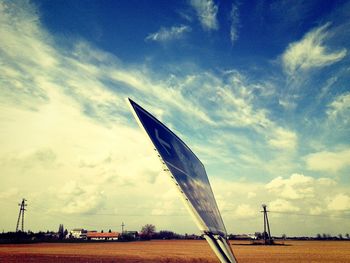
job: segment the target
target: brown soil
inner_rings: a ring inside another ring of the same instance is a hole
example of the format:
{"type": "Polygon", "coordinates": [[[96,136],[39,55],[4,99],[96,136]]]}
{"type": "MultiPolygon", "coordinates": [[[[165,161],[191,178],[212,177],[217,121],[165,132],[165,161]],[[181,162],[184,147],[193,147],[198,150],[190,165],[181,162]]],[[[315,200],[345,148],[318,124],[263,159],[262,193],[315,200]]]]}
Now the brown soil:
{"type": "MultiPolygon", "coordinates": [[[[218,262],[216,257],[209,247],[206,241],[190,240],[183,241],[179,240],[170,241],[166,240],[164,241],[152,241],[123,243],[119,242],[109,243],[46,243],[11,245],[0,245],[0,262],[12,263],[16,262],[55,263],[77,262],[78,263],[105,263],[118,262],[122,263],[147,262],[167,262],[171,263],[176,262],[218,262]]],[[[285,241],[283,246],[264,246],[250,245],[250,242],[240,241],[235,241],[231,243],[236,257],[240,263],[245,262],[350,262],[350,242],[346,241],[285,241]]]]}

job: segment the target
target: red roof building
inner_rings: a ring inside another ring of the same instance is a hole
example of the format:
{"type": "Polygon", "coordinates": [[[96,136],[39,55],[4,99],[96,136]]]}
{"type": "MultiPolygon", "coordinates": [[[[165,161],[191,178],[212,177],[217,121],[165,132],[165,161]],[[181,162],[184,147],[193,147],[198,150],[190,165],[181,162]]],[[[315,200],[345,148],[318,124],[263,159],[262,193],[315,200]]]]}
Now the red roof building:
{"type": "Polygon", "coordinates": [[[87,232],[87,239],[90,240],[118,240],[120,233],[116,232],[100,232],[91,231],[87,232]]]}

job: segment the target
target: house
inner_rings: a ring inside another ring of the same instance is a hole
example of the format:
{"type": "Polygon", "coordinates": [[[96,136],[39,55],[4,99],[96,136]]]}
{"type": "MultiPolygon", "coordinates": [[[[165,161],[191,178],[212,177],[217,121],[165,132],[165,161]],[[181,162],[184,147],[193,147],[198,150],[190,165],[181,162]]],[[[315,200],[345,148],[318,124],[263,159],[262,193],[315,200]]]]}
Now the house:
{"type": "Polygon", "coordinates": [[[246,240],[257,239],[255,235],[251,234],[230,234],[229,237],[229,239],[242,240],[246,240]]]}
{"type": "Polygon", "coordinates": [[[84,239],[86,238],[87,230],[80,228],[74,228],[76,229],[72,229],[69,234],[69,237],[79,239],[84,239]]]}
{"type": "Polygon", "coordinates": [[[86,237],[89,240],[118,240],[120,236],[120,233],[116,232],[102,232],[88,231],[86,237]]]}

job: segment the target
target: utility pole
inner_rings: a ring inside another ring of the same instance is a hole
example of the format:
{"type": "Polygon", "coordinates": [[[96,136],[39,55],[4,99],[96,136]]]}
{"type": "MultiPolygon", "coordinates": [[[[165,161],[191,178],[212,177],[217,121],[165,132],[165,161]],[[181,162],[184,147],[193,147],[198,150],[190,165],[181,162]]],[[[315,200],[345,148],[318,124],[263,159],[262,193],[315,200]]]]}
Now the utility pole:
{"type": "Polygon", "coordinates": [[[124,232],[124,227],[125,225],[123,221],[121,226],[122,228],[122,235],[124,232]]]}
{"type": "Polygon", "coordinates": [[[272,241],[270,232],[270,228],[269,224],[268,217],[267,213],[270,212],[267,210],[267,206],[264,204],[262,205],[263,211],[260,212],[263,212],[264,216],[264,233],[263,231],[264,243],[265,245],[269,244],[270,246],[272,243],[272,241]],[[268,232],[266,232],[266,227],[267,229],[268,232]],[[268,234],[268,238],[267,236],[266,234],[268,234]]]}
{"type": "Polygon", "coordinates": [[[16,232],[20,231],[19,230],[19,223],[21,218],[22,218],[21,225],[21,231],[24,232],[24,212],[26,211],[25,207],[28,205],[25,203],[27,200],[23,198],[21,203],[17,205],[21,206],[20,207],[19,214],[16,227],[16,232]]]}

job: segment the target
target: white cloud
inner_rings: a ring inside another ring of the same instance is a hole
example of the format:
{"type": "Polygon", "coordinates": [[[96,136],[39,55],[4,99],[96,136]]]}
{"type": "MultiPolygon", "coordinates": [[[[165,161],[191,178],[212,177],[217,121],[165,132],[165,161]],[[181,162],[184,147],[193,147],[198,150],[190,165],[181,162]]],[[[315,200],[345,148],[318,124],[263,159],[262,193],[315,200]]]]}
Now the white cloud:
{"type": "Polygon", "coordinates": [[[231,43],[233,44],[237,41],[238,37],[239,16],[239,13],[238,6],[234,3],[233,2],[232,7],[230,14],[231,25],[230,30],[230,35],[231,43]]]}
{"type": "Polygon", "coordinates": [[[257,209],[253,209],[250,205],[246,204],[240,204],[235,211],[235,216],[239,218],[247,218],[256,217],[258,215],[258,211],[257,209]]]}
{"type": "MultiPolygon", "coordinates": [[[[106,207],[113,209],[117,204],[113,200],[123,200],[123,195],[115,197],[124,191],[124,196],[128,196],[123,189],[134,183],[134,200],[141,200],[140,196],[142,192],[153,184],[161,167],[156,157],[152,153],[152,147],[139,148],[140,144],[148,146],[148,142],[142,133],[125,123],[128,118],[124,114],[129,111],[121,93],[113,92],[104,82],[120,80],[119,87],[123,83],[129,85],[126,92],[141,89],[144,81],[151,87],[152,81],[143,73],[141,81],[135,82],[131,77],[137,75],[120,66],[119,60],[110,54],[98,50],[83,42],[73,43],[71,49],[63,50],[56,46],[52,38],[42,29],[34,9],[30,6],[12,3],[1,3],[0,51],[2,58],[2,70],[0,74],[1,89],[0,120],[1,124],[0,139],[1,144],[0,159],[1,171],[7,175],[1,182],[2,187],[11,187],[13,180],[24,182],[18,188],[18,193],[26,197],[30,205],[36,202],[44,206],[45,216],[51,216],[48,221],[56,225],[58,220],[55,215],[64,213],[71,214],[67,220],[79,221],[79,214],[97,211],[106,207]],[[117,73],[121,74],[125,82],[121,81],[117,73]]],[[[30,225],[32,230],[41,229],[44,218],[39,218],[30,225]]],[[[12,201],[18,201],[18,195],[9,193],[12,201]]],[[[32,213],[39,211],[33,204],[28,211],[32,213]]],[[[152,196],[146,194],[142,198],[153,201],[152,196]]]]}
{"type": "Polygon", "coordinates": [[[189,215],[188,211],[187,210],[183,205],[180,200],[178,190],[174,188],[176,187],[172,187],[167,191],[161,194],[157,197],[158,201],[154,204],[154,208],[151,210],[151,214],[154,215],[169,215],[167,216],[174,215],[174,216],[181,215],[189,215]]]}
{"type": "Polygon", "coordinates": [[[6,199],[4,200],[7,201],[7,199],[15,197],[18,197],[19,193],[19,191],[17,187],[14,187],[10,188],[0,193],[0,200],[2,199],[6,199]]]}
{"type": "Polygon", "coordinates": [[[290,110],[292,110],[296,108],[297,104],[296,105],[295,101],[289,99],[291,98],[280,98],[278,102],[279,102],[279,106],[280,105],[284,108],[290,110]]]}
{"type": "MultiPolygon", "coordinates": [[[[277,228],[284,229],[279,231],[289,231],[293,228],[292,225],[300,220],[305,222],[304,226],[300,233],[308,229],[321,229],[326,227],[329,222],[327,219],[329,212],[336,211],[338,216],[343,216],[345,211],[344,208],[349,196],[347,189],[338,182],[330,178],[315,178],[295,173],[287,177],[277,177],[266,184],[241,180],[240,182],[213,178],[212,183],[219,207],[229,231],[234,231],[246,224],[249,225],[248,229],[260,229],[262,216],[260,212],[261,208],[261,203],[266,203],[271,216],[274,218],[275,232],[277,228]],[[319,215],[327,223],[323,224],[317,220],[319,215]],[[286,228],[285,224],[286,220],[290,220],[291,224],[286,228]],[[344,193],[339,197],[335,198],[339,193],[344,193]],[[320,226],[315,226],[315,222],[319,222],[320,226]],[[306,218],[312,219],[314,220],[306,220],[306,218]],[[338,202],[339,206],[335,206],[338,202]]],[[[300,228],[300,224],[298,222],[295,227],[300,228]]],[[[314,231],[323,231],[321,230],[311,230],[314,231]]]]}
{"type": "Polygon", "coordinates": [[[306,156],[305,157],[306,165],[309,170],[335,173],[344,168],[350,166],[350,152],[349,148],[344,150],[334,151],[335,152],[327,151],[323,151],[310,154],[306,156]]]}
{"type": "MultiPolygon", "coordinates": [[[[189,104],[181,89],[170,88],[166,79],[157,80],[143,67],[130,67],[123,65],[115,56],[97,49],[84,41],[67,43],[71,46],[67,49],[55,45],[55,40],[42,28],[35,9],[30,6],[11,4],[10,8],[0,8],[1,30],[0,52],[2,57],[2,69],[0,73],[1,90],[0,119],[1,124],[0,137],[1,146],[0,157],[1,172],[8,175],[2,179],[0,186],[10,188],[14,180],[25,182],[17,189],[32,204],[36,201],[42,208],[52,224],[56,225],[58,219],[55,215],[70,214],[68,221],[85,222],[79,216],[83,213],[95,213],[101,209],[114,210],[117,205],[121,215],[117,219],[130,213],[130,209],[123,209],[121,203],[131,205],[133,214],[141,214],[135,219],[129,219],[130,228],[137,229],[142,220],[150,220],[161,227],[164,222],[158,218],[149,218],[151,213],[139,209],[137,204],[144,204],[150,212],[156,203],[174,206],[165,195],[161,195],[162,191],[174,186],[163,181],[170,179],[159,173],[161,166],[144,134],[137,127],[124,100],[125,95],[135,96],[144,105],[167,105],[167,118],[173,112],[184,119],[189,118],[193,121],[197,117],[205,123],[213,123],[209,116],[196,104],[189,104]],[[160,196],[156,197],[153,189],[158,189],[160,196]],[[21,169],[28,164],[32,169],[21,169]]],[[[38,217],[31,226],[31,230],[40,229],[44,218],[38,217]]],[[[191,223],[180,227],[178,231],[195,231],[191,223]]],[[[17,202],[18,195],[12,194],[10,199],[17,202]]],[[[176,220],[170,219],[167,224],[176,225],[176,220]]],[[[153,112],[162,112],[154,107],[148,107],[153,112]]],[[[37,211],[34,205],[30,212],[37,211]]]]}
{"type": "Polygon", "coordinates": [[[105,197],[103,195],[103,191],[99,189],[101,185],[97,184],[85,185],[80,185],[75,181],[69,181],[60,189],[59,196],[61,198],[65,201],[65,204],[59,212],[70,214],[74,214],[89,213],[98,211],[102,209],[105,201],[105,197]]]}
{"type": "Polygon", "coordinates": [[[1,164],[3,167],[7,166],[11,166],[16,167],[16,169],[28,170],[33,169],[40,167],[44,169],[56,167],[58,165],[56,161],[57,156],[53,150],[49,148],[39,148],[37,149],[28,149],[20,153],[16,152],[17,153],[8,153],[0,159],[1,164]]]}
{"type": "Polygon", "coordinates": [[[282,57],[283,65],[285,70],[288,74],[293,75],[300,70],[306,70],[314,68],[326,66],[334,63],[344,58],[347,52],[346,49],[335,51],[331,50],[324,45],[324,43],[330,34],[327,30],[330,24],[328,23],[324,25],[314,29],[309,32],[299,41],[291,43],[285,51],[282,57]]]}
{"type": "Polygon", "coordinates": [[[328,204],[328,209],[334,211],[339,211],[350,210],[350,196],[345,194],[340,193],[333,197],[328,204]]]}
{"type": "Polygon", "coordinates": [[[54,57],[55,51],[51,46],[40,40],[46,38],[47,42],[51,41],[50,36],[43,31],[40,30],[38,17],[32,16],[32,12],[35,12],[33,7],[27,1],[22,3],[22,8],[16,7],[17,3],[7,2],[0,2],[0,11],[2,15],[0,18],[0,23],[3,25],[0,29],[0,38],[2,50],[5,54],[10,56],[14,59],[20,59],[29,64],[39,64],[43,67],[53,67],[58,64],[54,57]],[[18,36],[19,33],[21,37],[18,36]]]}
{"type": "Polygon", "coordinates": [[[309,209],[311,215],[320,215],[325,212],[325,209],[322,208],[318,206],[314,207],[311,207],[310,210],[309,209]]]}
{"type": "MultiPolygon", "coordinates": [[[[124,97],[137,93],[146,105],[151,101],[153,105],[165,104],[183,112],[187,117],[192,113],[206,122],[213,123],[211,119],[197,107],[188,104],[187,99],[181,94],[181,90],[171,89],[164,80],[155,80],[149,72],[141,66],[131,68],[124,65],[113,55],[97,49],[83,41],[71,43],[71,50],[65,50],[55,46],[54,40],[42,29],[34,11],[28,8],[27,13],[10,23],[13,19],[9,14],[15,9],[14,13],[23,13],[23,6],[15,5],[8,9],[3,8],[1,34],[2,39],[0,48],[2,52],[3,62],[0,83],[4,88],[0,100],[5,103],[14,102],[18,105],[32,109],[48,101],[47,90],[59,90],[69,95],[80,104],[81,109],[91,116],[103,122],[117,121],[121,122],[122,114],[114,114],[130,112],[124,101],[124,97]],[[105,82],[110,82],[119,87],[118,92],[113,91],[105,82]],[[41,57],[56,62],[43,65],[41,57]],[[23,36],[27,38],[23,41],[23,36]]],[[[184,26],[173,30],[178,32],[187,30],[184,26]]]]}
{"type": "Polygon", "coordinates": [[[192,29],[188,26],[182,25],[180,26],[174,26],[170,28],[163,28],[163,27],[158,31],[154,33],[148,35],[145,39],[145,40],[150,41],[154,41],[165,42],[176,39],[179,39],[183,37],[185,33],[192,31],[190,30],[192,29]]]}
{"type": "Polygon", "coordinates": [[[271,211],[280,212],[295,212],[300,210],[300,208],[294,205],[289,201],[282,199],[278,199],[269,203],[269,208],[271,211]]]}
{"type": "Polygon", "coordinates": [[[217,198],[218,204],[220,209],[228,211],[236,210],[239,204],[242,204],[247,198],[252,199],[258,195],[253,195],[259,192],[261,188],[262,184],[258,183],[253,183],[241,182],[224,180],[217,178],[219,177],[214,177],[211,181],[213,188],[214,193],[217,198]]]}
{"type": "Polygon", "coordinates": [[[350,110],[350,93],[348,92],[347,92],[336,97],[328,106],[327,114],[329,118],[334,120],[338,118],[339,118],[341,122],[345,123],[345,124],[349,122],[350,110]]]}
{"type": "Polygon", "coordinates": [[[257,195],[255,192],[248,192],[248,199],[253,198],[257,195]]]}
{"type": "Polygon", "coordinates": [[[273,147],[280,149],[292,150],[295,149],[295,148],[297,144],[297,136],[295,132],[279,127],[278,128],[274,130],[274,136],[270,139],[269,139],[268,143],[273,147]]]}
{"type": "Polygon", "coordinates": [[[195,10],[197,14],[198,18],[204,29],[213,30],[218,29],[218,25],[217,16],[218,8],[215,4],[213,0],[190,0],[191,5],[195,10]]]}
{"type": "Polygon", "coordinates": [[[315,196],[314,195],[316,185],[323,184],[324,186],[324,180],[319,179],[315,179],[311,177],[301,174],[293,173],[290,177],[285,179],[280,176],[274,179],[266,185],[267,190],[272,193],[278,194],[278,196],[288,199],[294,200],[297,199],[301,199],[315,196]]]}

